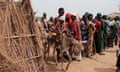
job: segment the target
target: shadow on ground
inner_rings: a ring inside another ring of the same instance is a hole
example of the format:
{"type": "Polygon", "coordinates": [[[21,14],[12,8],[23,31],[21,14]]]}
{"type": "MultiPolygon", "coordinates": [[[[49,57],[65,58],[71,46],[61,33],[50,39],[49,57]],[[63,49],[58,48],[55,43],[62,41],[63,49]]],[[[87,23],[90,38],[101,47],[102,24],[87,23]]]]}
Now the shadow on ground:
{"type": "Polygon", "coordinates": [[[117,71],[113,68],[95,68],[95,71],[98,72],[114,72],[117,71]]]}
{"type": "Polygon", "coordinates": [[[107,50],[104,52],[114,53],[117,51],[115,50],[107,50]]]}
{"type": "Polygon", "coordinates": [[[54,57],[50,56],[50,58],[49,58],[47,63],[46,64],[46,69],[47,67],[46,71],[49,72],[64,72],[66,71],[62,71],[61,67],[60,66],[61,64],[59,62],[57,66],[55,62],[55,59],[52,58],[54,57]]]}
{"type": "Polygon", "coordinates": [[[47,72],[60,72],[60,68],[59,70],[56,65],[51,63],[48,63],[47,66],[47,72]]]}
{"type": "Polygon", "coordinates": [[[57,67],[56,64],[51,63],[47,63],[47,72],[67,72],[65,71],[61,69],[60,70],[59,64],[57,67]]]}

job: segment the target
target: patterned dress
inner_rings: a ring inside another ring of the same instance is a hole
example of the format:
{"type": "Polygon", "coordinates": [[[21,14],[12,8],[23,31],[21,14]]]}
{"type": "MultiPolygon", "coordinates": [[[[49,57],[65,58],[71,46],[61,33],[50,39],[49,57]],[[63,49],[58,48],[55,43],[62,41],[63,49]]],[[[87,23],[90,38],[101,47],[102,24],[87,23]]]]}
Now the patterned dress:
{"type": "Polygon", "coordinates": [[[88,24],[88,54],[90,55],[92,53],[93,49],[93,44],[94,38],[95,28],[95,24],[91,21],[89,21],[88,24]]]}

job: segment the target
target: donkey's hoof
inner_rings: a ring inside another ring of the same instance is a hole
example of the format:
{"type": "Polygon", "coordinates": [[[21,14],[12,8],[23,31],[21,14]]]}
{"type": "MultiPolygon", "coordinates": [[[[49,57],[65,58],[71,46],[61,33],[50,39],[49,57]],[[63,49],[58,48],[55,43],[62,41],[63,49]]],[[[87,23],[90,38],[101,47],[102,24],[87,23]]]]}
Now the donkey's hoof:
{"type": "Polygon", "coordinates": [[[69,69],[67,66],[66,71],[69,69]]]}
{"type": "Polygon", "coordinates": [[[62,67],[61,71],[65,72],[65,69],[63,68],[62,67]]]}
{"type": "Polygon", "coordinates": [[[57,62],[55,65],[58,66],[57,62]]]}

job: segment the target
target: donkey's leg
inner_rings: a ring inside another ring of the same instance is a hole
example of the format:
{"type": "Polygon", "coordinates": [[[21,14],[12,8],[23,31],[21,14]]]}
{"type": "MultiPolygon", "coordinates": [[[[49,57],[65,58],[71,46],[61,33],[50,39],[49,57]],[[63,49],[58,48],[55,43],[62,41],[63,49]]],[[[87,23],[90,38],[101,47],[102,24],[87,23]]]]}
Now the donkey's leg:
{"type": "Polygon", "coordinates": [[[47,47],[44,47],[44,58],[46,61],[46,59],[47,47]]]}
{"type": "Polygon", "coordinates": [[[67,71],[72,61],[72,57],[70,55],[69,50],[67,53],[69,59],[68,63],[66,67],[66,69],[67,71]]]}
{"type": "Polygon", "coordinates": [[[49,40],[48,44],[47,53],[47,60],[48,62],[50,51],[50,44],[51,44],[49,40]]]}
{"type": "Polygon", "coordinates": [[[56,65],[58,64],[57,57],[55,53],[56,53],[56,46],[57,48],[56,44],[54,44],[53,51],[53,55],[56,65]]]}
{"type": "Polygon", "coordinates": [[[44,58],[46,61],[47,58],[46,57],[48,46],[48,41],[47,39],[43,45],[44,45],[44,58]]]}
{"type": "Polygon", "coordinates": [[[65,52],[61,52],[61,63],[62,71],[64,71],[64,60],[63,53],[65,52]]]}

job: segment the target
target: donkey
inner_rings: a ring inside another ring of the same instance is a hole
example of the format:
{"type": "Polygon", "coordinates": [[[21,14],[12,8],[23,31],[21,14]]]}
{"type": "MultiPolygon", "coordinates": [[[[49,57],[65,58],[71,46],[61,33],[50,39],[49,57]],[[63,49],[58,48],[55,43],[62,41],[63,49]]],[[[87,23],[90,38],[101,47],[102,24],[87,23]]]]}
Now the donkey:
{"type": "Polygon", "coordinates": [[[60,54],[62,66],[61,65],[63,71],[64,69],[65,71],[68,70],[70,64],[71,64],[73,56],[73,53],[75,55],[79,55],[80,53],[81,48],[80,43],[80,42],[75,39],[72,34],[64,29],[62,30],[64,31],[60,32],[60,36],[59,34],[60,38],[59,36],[60,40],[59,38],[60,43],[59,41],[60,45],[59,43],[60,50],[60,54]],[[66,59],[65,56],[66,54],[67,60],[67,65],[65,69],[64,68],[64,60],[66,59]]]}
{"type": "Polygon", "coordinates": [[[70,34],[63,30],[63,32],[60,32],[60,33],[59,37],[60,35],[59,39],[60,37],[59,42],[61,44],[57,45],[60,47],[60,54],[59,54],[61,61],[61,66],[62,64],[61,68],[62,66],[62,70],[68,70],[69,66],[72,61],[72,57],[73,49],[74,39],[70,34]],[[64,68],[64,62],[67,57],[67,65],[65,69],[64,68]]]}
{"type": "Polygon", "coordinates": [[[64,70],[63,66],[65,65],[63,65],[66,58],[65,57],[66,54],[67,58],[68,61],[66,62],[68,62],[66,67],[65,70],[67,70],[68,69],[71,62],[72,62],[72,58],[73,54],[78,55],[78,52],[81,52],[77,50],[80,50],[80,46],[78,41],[77,40],[73,38],[73,35],[64,29],[62,31],[58,31],[54,29],[52,30],[50,31],[52,31],[56,34],[52,36],[49,35],[48,40],[47,56],[47,61],[49,58],[50,48],[51,44],[55,43],[54,44],[53,51],[53,57],[55,60],[56,65],[57,65],[60,58],[62,64],[61,68],[62,66],[62,70],[64,70]],[[59,53],[57,55],[55,54],[56,50],[57,48],[59,51],[59,53]]]}
{"type": "MultiPolygon", "coordinates": [[[[70,45],[73,44],[69,42],[73,41],[69,39],[64,32],[61,31],[61,32],[54,29],[50,29],[51,32],[55,34],[55,35],[50,36],[52,35],[50,34],[49,33],[48,40],[48,47],[47,47],[45,56],[47,56],[47,61],[49,58],[51,45],[54,44],[53,49],[53,57],[55,60],[56,66],[58,63],[58,59],[59,61],[58,57],[62,57],[61,58],[63,64],[63,55],[66,51],[68,55],[69,54],[70,54],[69,51],[70,45]],[[55,50],[58,50],[59,48],[59,55],[58,53],[56,56],[56,52],[58,52],[58,51],[55,50]]],[[[70,62],[71,60],[71,59],[70,55],[67,56],[69,56],[70,62]]]]}
{"type": "Polygon", "coordinates": [[[62,70],[63,68],[64,64],[63,66],[64,62],[64,55],[63,57],[64,53],[65,52],[66,52],[68,57],[68,62],[66,67],[65,70],[68,70],[70,63],[71,65],[72,60],[74,57],[75,56],[77,57],[75,58],[79,61],[81,60],[77,59],[81,56],[82,46],[81,40],[76,40],[71,33],[67,32],[67,33],[62,32],[64,33],[61,35],[62,40],[61,49],[62,63],[62,70]],[[73,57],[73,55],[74,55],[74,56],[73,57]]]}

